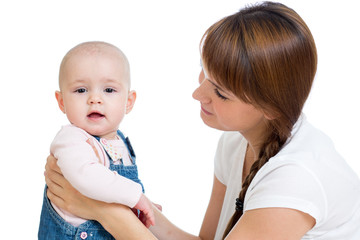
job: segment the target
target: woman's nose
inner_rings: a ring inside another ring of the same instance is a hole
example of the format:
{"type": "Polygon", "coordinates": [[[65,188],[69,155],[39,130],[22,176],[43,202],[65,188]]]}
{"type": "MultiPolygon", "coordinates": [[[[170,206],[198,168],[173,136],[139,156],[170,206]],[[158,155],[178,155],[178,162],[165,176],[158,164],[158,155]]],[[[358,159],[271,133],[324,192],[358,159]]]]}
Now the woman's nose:
{"type": "Polygon", "coordinates": [[[199,75],[199,80],[200,86],[196,89],[195,90],[192,95],[193,98],[203,103],[209,103],[211,100],[207,93],[206,81],[205,76],[203,71],[201,71],[199,75]]]}

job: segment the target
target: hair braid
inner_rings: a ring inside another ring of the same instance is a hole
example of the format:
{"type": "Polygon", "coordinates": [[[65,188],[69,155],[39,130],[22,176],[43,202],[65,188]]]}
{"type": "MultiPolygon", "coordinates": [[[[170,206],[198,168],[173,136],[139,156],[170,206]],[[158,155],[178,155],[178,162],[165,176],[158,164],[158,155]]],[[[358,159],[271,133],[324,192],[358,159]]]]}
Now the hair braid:
{"type": "MultiPolygon", "coordinates": [[[[249,173],[246,177],[242,185],[242,188],[239,194],[239,200],[244,203],[245,196],[247,191],[250,184],[261,167],[267,163],[271,157],[275,156],[281,149],[290,135],[290,132],[284,134],[280,134],[274,129],[269,135],[265,142],[263,144],[260,150],[258,158],[252,165],[249,173]]],[[[223,240],[228,234],[243,214],[243,209],[238,209],[240,210],[236,210],[229,222],[224,233],[223,240]]]]}

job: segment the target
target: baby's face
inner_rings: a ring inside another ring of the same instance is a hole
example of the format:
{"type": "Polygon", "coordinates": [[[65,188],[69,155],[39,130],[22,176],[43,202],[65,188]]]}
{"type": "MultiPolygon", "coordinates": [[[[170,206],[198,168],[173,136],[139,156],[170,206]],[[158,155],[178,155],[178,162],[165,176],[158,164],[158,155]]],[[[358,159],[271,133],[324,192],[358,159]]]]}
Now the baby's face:
{"type": "Polygon", "coordinates": [[[129,70],[122,57],[117,54],[110,51],[96,53],[76,53],[67,60],[60,75],[60,92],[59,106],[63,100],[63,110],[72,124],[83,129],[93,135],[108,138],[114,137],[121,121],[126,113],[132,109],[128,109],[129,105],[133,104],[132,99],[128,99],[135,93],[129,93],[129,70]]]}

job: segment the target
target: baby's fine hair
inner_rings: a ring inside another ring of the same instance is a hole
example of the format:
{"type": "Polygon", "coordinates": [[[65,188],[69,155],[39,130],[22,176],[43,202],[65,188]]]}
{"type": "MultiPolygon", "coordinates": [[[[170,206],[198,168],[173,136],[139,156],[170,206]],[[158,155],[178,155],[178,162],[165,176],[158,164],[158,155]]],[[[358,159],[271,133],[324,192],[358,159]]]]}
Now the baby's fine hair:
{"type": "Polygon", "coordinates": [[[131,84],[130,77],[130,67],[129,62],[126,56],[119,48],[112,44],[106,42],[100,41],[87,41],[89,42],[84,42],[79,44],[72,48],[66,53],[61,62],[59,72],[59,85],[62,78],[62,74],[66,64],[67,60],[71,58],[73,55],[78,54],[101,54],[106,52],[104,51],[111,52],[118,55],[122,60],[122,64],[124,65],[125,73],[125,77],[127,78],[129,85],[129,89],[131,84]]]}

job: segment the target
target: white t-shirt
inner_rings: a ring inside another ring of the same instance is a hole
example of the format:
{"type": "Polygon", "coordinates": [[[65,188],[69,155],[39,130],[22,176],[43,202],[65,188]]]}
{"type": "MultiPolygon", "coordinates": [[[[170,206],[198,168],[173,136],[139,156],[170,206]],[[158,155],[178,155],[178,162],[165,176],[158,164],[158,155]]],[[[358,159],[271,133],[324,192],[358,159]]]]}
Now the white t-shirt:
{"type": "MultiPolygon", "coordinates": [[[[331,141],[328,137],[308,123],[304,117],[300,117],[292,132],[292,136],[278,154],[270,159],[258,172],[251,183],[246,194],[244,204],[244,211],[261,208],[278,207],[295,209],[307,213],[316,219],[316,225],[301,239],[328,240],[360,240],[360,181],[358,177],[345,161],[336,151],[331,141]]],[[[225,197],[216,233],[215,240],[221,239],[228,222],[235,210],[235,200],[238,196],[242,186],[242,171],[247,142],[239,132],[225,132],[220,139],[215,158],[215,175],[220,182],[227,186],[225,197]]]]}

